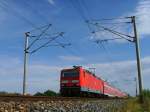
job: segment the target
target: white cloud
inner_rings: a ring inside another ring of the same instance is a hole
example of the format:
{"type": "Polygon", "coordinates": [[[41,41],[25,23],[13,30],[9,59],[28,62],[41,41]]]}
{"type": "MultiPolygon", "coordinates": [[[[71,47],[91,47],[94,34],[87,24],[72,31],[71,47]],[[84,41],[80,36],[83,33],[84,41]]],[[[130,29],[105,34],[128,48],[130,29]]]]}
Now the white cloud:
{"type": "Polygon", "coordinates": [[[54,5],[55,4],[54,0],[48,0],[48,1],[50,5],[54,5]]]}
{"type": "Polygon", "coordinates": [[[83,58],[75,56],[59,56],[60,59],[67,61],[82,61],[83,59],[83,58]]]}
{"type": "Polygon", "coordinates": [[[139,33],[143,35],[150,35],[150,27],[149,29],[150,23],[150,1],[148,0],[140,0],[135,10],[135,15],[139,16],[138,17],[138,25],[139,33]]]}

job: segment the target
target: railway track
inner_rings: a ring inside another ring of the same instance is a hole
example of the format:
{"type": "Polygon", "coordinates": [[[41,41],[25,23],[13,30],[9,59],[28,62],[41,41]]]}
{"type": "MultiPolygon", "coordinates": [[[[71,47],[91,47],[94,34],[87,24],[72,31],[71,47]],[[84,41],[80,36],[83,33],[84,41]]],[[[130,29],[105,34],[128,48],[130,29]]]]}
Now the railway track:
{"type": "Polygon", "coordinates": [[[8,95],[6,96],[5,94],[4,96],[0,96],[0,101],[52,101],[50,100],[55,101],[70,101],[85,100],[114,100],[114,98],[92,98],[78,97],[57,97],[43,96],[20,96],[8,95]]]}
{"type": "Polygon", "coordinates": [[[0,112],[49,112],[47,111],[54,112],[79,112],[83,111],[90,112],[121,112],[122,107],[125,105],[125,100],[117,99],[111,99],[93,98],[74,97],[56,97],[38,96],[14,96],[8,95],[10,96],[0,96],[0,112]]]}

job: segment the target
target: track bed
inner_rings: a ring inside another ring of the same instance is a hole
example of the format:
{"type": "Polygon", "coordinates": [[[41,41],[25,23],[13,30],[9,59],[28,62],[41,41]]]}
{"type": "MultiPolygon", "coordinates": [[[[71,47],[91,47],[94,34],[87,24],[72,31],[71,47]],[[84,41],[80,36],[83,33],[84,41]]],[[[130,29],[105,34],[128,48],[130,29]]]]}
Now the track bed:
{"type": "Polygon", "coordinates": [[[88,112],[121,112],[121,111],[125,104],[126,100],[120,99],[107,99],[89,98],[71,97],[41,97],[23,96],[0,96],[0,112],[39,112],[83,112],[81,111],[88,112]]]}

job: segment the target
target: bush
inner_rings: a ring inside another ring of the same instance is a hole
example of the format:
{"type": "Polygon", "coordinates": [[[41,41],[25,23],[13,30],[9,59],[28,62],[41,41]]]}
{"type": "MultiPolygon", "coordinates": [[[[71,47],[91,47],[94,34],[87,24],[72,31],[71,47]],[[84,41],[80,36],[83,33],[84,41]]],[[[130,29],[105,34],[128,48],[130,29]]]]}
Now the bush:
{"type": "Polygon", "coordinates": [[[150,90],[147,89],[142,91],[144,92],[142,93],[144,98],[146,97],[147,99],[147,97],[150,98],[150,90]]]}
{"type": "Polygon", "coordinates": [[[44,96],[44,94],[39,92],[38,92],[33,95],[35,96],[44,96]]]}
{"type": "Polygon", "coordinates": [[[49,90],[48,90],[44,92],[44,95],[47,96],[57,96],[57,93],[53,91],[49,90]]]}
{"type": "Polygon", "coordinates": [[[3,91],[1,91],[0,94],[1,96],[5,95],[5,96],[9,95],[18,96],[22,94],[18,93],[10,93],[3,91]]]}
{"type": "Polygon", "coordinates": [[[55,92],[51,90],[48,90],[43,93],[39,92],[38,91],[35,95],[34,93],[34,96],[57,96],[59,95],[55,92]]]}

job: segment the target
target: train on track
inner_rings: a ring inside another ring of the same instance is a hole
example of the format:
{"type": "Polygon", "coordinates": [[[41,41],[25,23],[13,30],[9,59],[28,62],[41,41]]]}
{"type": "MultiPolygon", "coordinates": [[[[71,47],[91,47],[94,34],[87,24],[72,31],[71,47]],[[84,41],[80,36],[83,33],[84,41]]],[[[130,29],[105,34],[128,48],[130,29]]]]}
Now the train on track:
{"type": "Polygon", "coordinates": [[[113,97],[122,98],[127,97],[127,94],[116,88],[112,86],[107,82],[96,76],[96,75],[89,71],[85,69],[84,69],[80,66],[75,66],[72,68],[68,69],[64,69],[61,71],[60,80],[60,93],[62,96],[66,96],[73,97],[71,96],[82,97],[113,97]]]}

